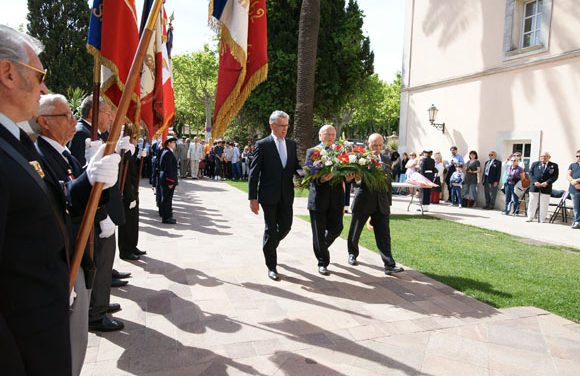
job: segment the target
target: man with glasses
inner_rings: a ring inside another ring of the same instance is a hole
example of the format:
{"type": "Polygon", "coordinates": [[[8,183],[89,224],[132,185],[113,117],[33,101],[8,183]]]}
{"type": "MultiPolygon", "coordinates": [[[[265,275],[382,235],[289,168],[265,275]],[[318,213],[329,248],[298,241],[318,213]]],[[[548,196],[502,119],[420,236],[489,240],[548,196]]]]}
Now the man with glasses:
{"type": "Polygon", "coordinates": [[[567,179],[570,184],[569,191],[573,201],[574,219],[572,226],[573,229],[580,229],[580,149],[576,151],[576,161],[571,164],[570,165],[567,172],[567,179]]]}
{"type": "Polygon", "coordinates": [[[485,205],[483,209],[490,210],[495,208],[495,202],[497,194],[498,188],[499,183],[501,178],[501,162],[497,160],[497,155],[495,151],[492,151],[488,153],[489,159],[484,165],[483,182],[485,198],[485,205]]]}
{"type": "Polygon", "coordinates": [[[68,284],[69,262],[72,253],[70,228],[67,211],[74,215],[81,215],[91,184],[102,182],[107,189],[116,181],[118,160],[112,156],[102,157],[103,148],[90,162],[91,168],[67,186],[67,197],[55,173],[38,152],[28,135],[15,124],[35,118],[39,115],[39,98],[49,91],[44,83],[45,71],[37,55],[44,49],[39,40],[0,24],[0,355],[0,371],[7,375],[68,375],[72,374],[69,326],[69,291],[68,284]]]}
{"type": "Polygon", "coordinates": [[[538,222],[544,223],[548,212],[550,198],[552,191],[552,185],[558,178],[559,172],[557,163],[550,162],[550,153],[543,151],[540,156],[540,160],[533,163],[530,169],[530,178],[531,182],[530,189],[530,199],[527,211],[528,218],[526,222],[532,222],[537,212],[538,215],[538,222]]]}

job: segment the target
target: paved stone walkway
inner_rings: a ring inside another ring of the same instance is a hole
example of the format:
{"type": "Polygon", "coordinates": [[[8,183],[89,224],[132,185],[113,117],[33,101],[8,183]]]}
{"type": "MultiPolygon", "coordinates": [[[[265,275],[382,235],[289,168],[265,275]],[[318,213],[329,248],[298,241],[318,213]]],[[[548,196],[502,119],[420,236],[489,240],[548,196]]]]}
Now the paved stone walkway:
{"type": "MultiPolygon", "coordinates": [[[[282,243],[278,251],[280,282],[269,281],[261,252],[262,217],[250,213],[245,194],[221,182],[185,180],[178,186],[174,204],[178,225],[162,225],[157,216],[152,191],[145,183],[141,189],[141,219],[140,248],[149,253],[135,263],[118,262],[117,269],[133,272],[127,288],[113,289],[112,301],[120,303],[124,309],[115,316],[125,321],[126,328],[120,332],[90,335],[83,375],[212,375],[290,375],[294,376],[343,375],[580,375],[580,326],[532,306],[499,310],[470,298],[415,271],[408,271],[391,278],[383,275],[379,255],[361,249],[360,266],[352,267],[347,264],[346,242],[339,238],[331,248],[330,277],[318,276],[312,249],[309,223],[295,218],[292,232],[282,243]]],[[[295,202],[296,212],[303,212],[304,199],[295,202]]]]}

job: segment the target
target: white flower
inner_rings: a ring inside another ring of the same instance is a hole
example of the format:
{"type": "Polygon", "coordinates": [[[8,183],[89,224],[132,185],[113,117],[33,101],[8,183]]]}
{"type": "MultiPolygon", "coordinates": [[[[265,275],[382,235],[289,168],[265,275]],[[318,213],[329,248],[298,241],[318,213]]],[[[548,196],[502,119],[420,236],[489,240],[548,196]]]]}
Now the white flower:
{"type": "Polygon", "coordinates": [[[328,154],[327,150],[323,149],[320,151],[320,155],[322,156],[326,156],[328,154]]]}
{"type": "Polygon", "coordinates": [[[349,163],[353,164],[357,162],[357,158],[356,155],[352,154],[348,156],[349,158],[349,163]]]}
{"type": "Polygon", "coordinates": [[[330,166],[334,163],[330,160],[326,160],[324,163],[325,166],[330,166]]]}
{"type": "Polygon", "coordinates": [[[318,160],[313,163],[314,166],[318,166],[318,165],[322,164],[322,161],[318,160]]]}
{"type": "Polygon", "coordinates": [[[359,165],[363,165],[363,166],[367,164],[368,162],[368,160],[363,157],[358,160],[359,165]]]}

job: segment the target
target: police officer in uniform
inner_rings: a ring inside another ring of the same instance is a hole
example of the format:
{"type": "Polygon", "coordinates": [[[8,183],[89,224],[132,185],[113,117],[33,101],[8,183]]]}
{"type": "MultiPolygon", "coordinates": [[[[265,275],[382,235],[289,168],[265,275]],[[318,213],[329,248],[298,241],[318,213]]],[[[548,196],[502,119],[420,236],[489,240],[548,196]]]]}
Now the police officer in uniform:
{"type": "Polygon", "coordinates": [[[161,154],[159,165],[159,195],[158,199],[159,205],[159,211],[162,218],[162,223],[171,224],[175,224],[177,220],[173,219],[172,201],[175,188],[178,183],[178,176],[177,159],[175,155],[175,151],[177,139],[174,137],[168,137],[165,142],[163,150],[161,154]]]}

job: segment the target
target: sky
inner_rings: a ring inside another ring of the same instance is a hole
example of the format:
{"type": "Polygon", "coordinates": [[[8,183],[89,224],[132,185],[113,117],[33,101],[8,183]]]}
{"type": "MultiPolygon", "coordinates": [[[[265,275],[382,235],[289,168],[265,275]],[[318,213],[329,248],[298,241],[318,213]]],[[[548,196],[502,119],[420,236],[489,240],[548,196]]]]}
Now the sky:
{"type": "MultiPolygon", "coordinates": [[[[383,81],[391,81],[402,66],[403,35],[404,25],[404,0],[357,0],[365,15],[363,30],[370,37],[371,47],[375,54],[375,71],[383,81]]],[[[175,13],[174,30],[174,47],[173,54],[178,54],[196,51],[200,49],[213,38],[213,31],[207,26],[208,0],[166,0],[166,10],[168,14],[175,13]]],[[[20,24],[26,24],[27,0],[12,0],[4,1],[0,8],[0,23],[17,28],[20,24]]],[[[137,9],[141,9],[143,0],[136,0],[137,9]]]]}

